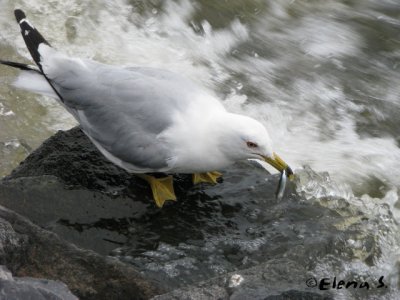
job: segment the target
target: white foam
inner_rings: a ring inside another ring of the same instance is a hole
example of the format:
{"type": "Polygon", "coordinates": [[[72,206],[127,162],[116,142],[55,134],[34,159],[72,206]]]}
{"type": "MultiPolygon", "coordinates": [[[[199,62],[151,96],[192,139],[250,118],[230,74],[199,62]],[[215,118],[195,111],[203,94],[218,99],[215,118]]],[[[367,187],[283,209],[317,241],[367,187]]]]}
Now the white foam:
{"type": "Polygon", "coordinates": [[[0,103],[0,116],[6,116],[4,117],[13,116],[16,114],[11,110],[6,109],[3,103],[1,101],[0,103]]]}
{"type": "Polygon", "coordinates": [[[362,44],[362,41],[359,35],[349,26],[331,19],[314,17],[314,16],[303,18],[302,23],[293,33],[294,40],[296,40],[302,48],[306,54],[322,58],[340,57],[343,56],[357,55],[362,44]]]}

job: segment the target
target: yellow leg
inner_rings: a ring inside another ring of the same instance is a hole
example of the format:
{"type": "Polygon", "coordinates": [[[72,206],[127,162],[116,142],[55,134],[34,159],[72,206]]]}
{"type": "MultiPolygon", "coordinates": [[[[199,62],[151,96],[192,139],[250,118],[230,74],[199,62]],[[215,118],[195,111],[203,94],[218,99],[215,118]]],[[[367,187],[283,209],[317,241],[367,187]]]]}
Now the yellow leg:
{"type": "Polygon", "coordinates": [[[145,180],[149,183],[152,190],[154,200],[156,204],[159,208],[162,208],[166,200],[171,200],[176,201],[176,197],[174,192],[173,183],[173,178],[172,176],[168,176],[163,178],[156,178],[152,176],[144,174],[137,174],[135,175],[145,180]]]}
{"type": "Polygon", "coordinates": [[[212,171],[214,172],[200,173],[194,173],[192,179],[193,179],[193,183],[196,184],[203,182],[208,183],[215,184],[219,183],[217,181],[218,178],[222,176],[222,174],[216,171],[212,171]]]}

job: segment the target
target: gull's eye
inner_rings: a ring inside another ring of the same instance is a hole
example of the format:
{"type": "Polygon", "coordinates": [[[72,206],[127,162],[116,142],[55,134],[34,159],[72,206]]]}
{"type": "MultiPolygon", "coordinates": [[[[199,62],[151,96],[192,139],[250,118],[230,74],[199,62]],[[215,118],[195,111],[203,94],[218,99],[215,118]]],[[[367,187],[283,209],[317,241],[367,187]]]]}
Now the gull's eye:
{"type": "Polygon", "coordinates": [[[249,141],[248,140],[247,145],[249,148],[256,148],[259,146],[257,144],[249,141]]]}

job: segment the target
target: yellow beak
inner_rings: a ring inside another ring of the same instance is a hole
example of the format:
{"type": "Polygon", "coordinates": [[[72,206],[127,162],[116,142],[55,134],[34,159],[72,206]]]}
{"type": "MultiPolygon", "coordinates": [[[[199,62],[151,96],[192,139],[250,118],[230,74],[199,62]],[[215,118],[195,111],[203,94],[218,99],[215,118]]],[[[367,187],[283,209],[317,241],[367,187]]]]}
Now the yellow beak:
{"type": "Polygon", "coordinates": [[[294,174],[292,170],[285,161],[284,161],[275,153],[273,153],[273,157],[269,157],[263,156],[263,159],[268,163],[275,168],[280,172],[282,172],[286,169],[286,173],[290,180],[294,178],[294,174]]]}

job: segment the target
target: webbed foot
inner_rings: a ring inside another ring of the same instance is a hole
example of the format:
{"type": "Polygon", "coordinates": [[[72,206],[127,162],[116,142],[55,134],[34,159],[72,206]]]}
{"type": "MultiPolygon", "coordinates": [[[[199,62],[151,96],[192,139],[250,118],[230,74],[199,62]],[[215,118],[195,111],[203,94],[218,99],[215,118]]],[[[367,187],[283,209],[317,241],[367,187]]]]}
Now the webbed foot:
{"type": "Polygon", "coordinates": [[[222,174],[216,171],[211,171],[213,172],[201,173],[194,173],[192,179],[193,180],[193,184],[197,184],[202,182],[214,184],[218,184],[217,179],[222,176],[222,174]]]}
{"type": "Polygon", "coordinates": [[[174,192],[173,183],[173,177],[170,175],[166,177],[160,178],[156,178],[152,176],[144,174],[135,174],[139,177],[145,180],[149,183],[152,190],[153,196],[153,198],[157,206],[161,209],[165,202],[165,201],[170,200],[176,201],[176,197],[174,192]]]}

